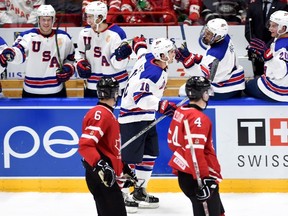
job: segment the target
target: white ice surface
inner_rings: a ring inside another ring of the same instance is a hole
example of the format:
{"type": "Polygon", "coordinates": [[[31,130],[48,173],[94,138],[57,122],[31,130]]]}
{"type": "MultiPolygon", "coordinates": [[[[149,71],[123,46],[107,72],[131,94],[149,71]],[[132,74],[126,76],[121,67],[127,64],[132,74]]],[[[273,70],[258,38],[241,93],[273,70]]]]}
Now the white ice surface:
{"type": "MultiPolygon", "coordinates": [[[[0,215],[3,216],[95,216],[97,215],[92,196],[88,193],[12,193],[0,192],[0,215]]],[[[274,215],[281,216],[288,216],[288,193],[254,193],[248,194],[222,193],[221,196],[226,212],[226,216],[270,216],[274,215]]],[[[158,196],[160,200],[160,207],[157,209],[139,209],[136,214],[128,214],[132,216],[164,216],[162,215],[193,216],[190,201],[181,193],[156,193],[152,195],[158,196]]]]}

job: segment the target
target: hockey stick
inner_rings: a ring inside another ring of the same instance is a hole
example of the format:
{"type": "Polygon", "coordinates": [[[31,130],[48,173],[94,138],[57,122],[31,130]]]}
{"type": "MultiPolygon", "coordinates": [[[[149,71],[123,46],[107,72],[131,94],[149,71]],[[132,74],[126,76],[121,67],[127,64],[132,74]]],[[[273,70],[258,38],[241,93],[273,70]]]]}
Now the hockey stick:
{"type": "Polygon", "coordinates": [[[58,59],[59,64],[60,72],[62,72],[62,63],[61,59],[59,46],[58,41],[58,32],[62,19],[62,15],[57,23],[57,26],[55,32],[55,38],[56,48],[58,59]]]}
{"type": "MultiPolygon", "coordinates": [[[[121,150],[122,150],[127,147],[127,146],[138,138],[153,127],[165,118],[168,116],[164,115],[160,117],[156,120],[150,124],[145,128],[143,129],[138,133],[127,141],[121,146],[121,150]]],[[[176,105],[178,106],[176,107],[182,106],[187,100],[188,102],[188,99],[190,98],[186,97],[176,105]]]]}
{"type": "MultiPolygon", "coordinates": [[[[251,42],[253,32],[252,29],[252,18],[250,18],[248,19],[249,23],[249,34],[250,40],[251,42]]],[[[253,72],[254,76],[256,73],[255,60],[255,56],[254,58],[253,53],[251,57],[252,67],[253,72]]],[[[249,59],[249,56],[248,57],[249,59]]]]}
{"type": "MultiPolygon", "coordinates": [[[[198,187],[198,188],[202,188],[203,185],[202,182],[200,175],[200,171],[197,160],[195,150],[193,146],[192,135],[191,133],[189,124],[187,119],[183,121],[186,133],[186,137],[188,141],[189,144],[192,157],[192,161],[194,166],[196,176],[198,187]]],[[[203,203],[204,213],[205,211],[205,216],[209,216],[209,212],[207,203],[205,200],[203,203]]]]}

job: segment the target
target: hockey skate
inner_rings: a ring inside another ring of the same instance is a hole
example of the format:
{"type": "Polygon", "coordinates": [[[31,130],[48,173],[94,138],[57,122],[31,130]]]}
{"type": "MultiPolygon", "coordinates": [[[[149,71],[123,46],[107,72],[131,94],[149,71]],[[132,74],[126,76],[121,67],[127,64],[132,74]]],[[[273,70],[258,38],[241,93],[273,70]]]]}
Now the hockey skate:
{"type": "Polygon", "coordinates": [[[124,200],[125,205],[127,213],[137,213],[138,207],[139,206],[137,202],[136,202],[127,194],[123,192],[122,193],[124,200]]]}
{"type": "Polygon", "coordinates": [[[136,186],[133,192],[132,191],[133,197],[133,198],[138,204],[139,202],[139,208],[158,208],[159,206],[159,198],[155,197],[151,195],[147,194],[146,189],[142,187],[137,188],[136,186]]]}

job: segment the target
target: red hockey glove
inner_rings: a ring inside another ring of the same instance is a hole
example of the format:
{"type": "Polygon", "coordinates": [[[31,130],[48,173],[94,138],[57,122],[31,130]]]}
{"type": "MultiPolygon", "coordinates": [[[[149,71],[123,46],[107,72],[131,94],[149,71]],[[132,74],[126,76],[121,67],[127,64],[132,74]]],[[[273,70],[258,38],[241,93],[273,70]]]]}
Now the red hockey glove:
{"type": "Polygon", "coordinates": [[[91,67],[90,63],[86,60],[84,59],[80,59],[82,60],[78,61],[76,66],[78,73],[81,78],[88,78],[90,77],[92,72],[91,71],[91,67]]]}
{"type": "Polygon", "coordinates": [[[116,177],[115,172],[111,166],[105,161],[101,159],[102,160],[99,160],[96,166],[96,171],[97,171],[100,178],[106,187],[112,187],[116,180],[116,177]]]}
{"type": "Polygon", "coordinates": [[[129,42],[122,42],[120,46],[116,49],[114,54],[115,54],[117,62],[118,61],[120,61],[129,57],[132,52],[132,48],[131,47],[128,43],[129,42]]]}
{"type": "Polygon", "coordinates": [[[158,111],[162,114],[169,116],[173,116],[176,109],[177,109],[177,105],[175,103],[171,102],[168,101],[168,100],[164,100],[159,102],[159,107],[158,111]]]}
{"type": "Polygon", "coordinates": [[[56,71],[56,76],[58,81],[60,82],[64,82],[68,81],[73,74],[74,74],[74,70],[75,70],[73,65],[69,64],[65,64],[61,67],[63,68],[58,68],[56,71]]]}
{"type": "Polygon", "coordinates": [[[137,54],[137,53],[140,48],[144,48],[147,49],[146,39],[143,35],[139,36],[141,37],[137,36],[133,39],[132,44],[133,51],[137,54]]]}
{"type": "Polygon", "coordinates": [[[201,202],[205,202],[206,200],[210,198],[214,191],[218,186],[218,185],[215,179],[210,177],[208,178],[206,178],[202,179],[202,183],[203,183],[202,187],[197,190],[196,192],[196,196],[197,200],[201,202]]]}
{"type": "Polygon", "coordinates": [[[248,51],[249,53],[249,51],[256,54],[259,58],[263,58],[264,61],[268,61],[269,60],[273,57],[272,53],[268,47],[267,46],[265,42],[261,40],[256,38],[252,38],[248,47],[247,46],[248,51]]]}
{"type": "Polygon", "coordinates": [[[176,60],[182,62],[182,63],[185,68],[189,68],[193,66],[195,63],[198,64],[200,63],[202,59],[202,55],[195,55],[189,52],[188,48],[186,43],[183,43],[177,50],[176,48],[176,53],[175,58],[176,60]]]}

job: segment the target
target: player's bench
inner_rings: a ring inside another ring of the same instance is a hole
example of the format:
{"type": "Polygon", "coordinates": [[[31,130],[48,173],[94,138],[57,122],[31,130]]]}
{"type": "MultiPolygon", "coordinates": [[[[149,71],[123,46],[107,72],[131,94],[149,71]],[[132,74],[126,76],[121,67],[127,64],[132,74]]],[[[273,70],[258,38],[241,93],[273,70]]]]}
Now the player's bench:
{"type": "MultiPolygon", "coordinates": [[[[3,91],[5,96],[11,98],[21,98],[23,84],[23,80],[0,80],[1,82],[3,91]]],[[[68,97],[83,97],[83,80],[81,79],[72,79],[74,80],[70,80],[65,83],[68,97]]],[[[185,78],[169,78],[164,95],[165,96],[178,96],[178,92],[179,88],[186,80],[185,78]]]]}

